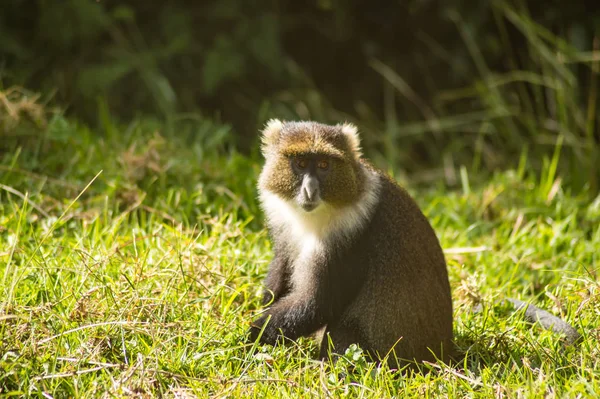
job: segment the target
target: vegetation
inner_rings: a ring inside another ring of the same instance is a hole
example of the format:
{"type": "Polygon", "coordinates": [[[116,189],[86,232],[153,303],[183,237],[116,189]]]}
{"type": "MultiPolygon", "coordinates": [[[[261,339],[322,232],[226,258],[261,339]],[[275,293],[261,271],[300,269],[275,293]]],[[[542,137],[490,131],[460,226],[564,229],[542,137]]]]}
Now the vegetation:
{"type": "Polygon", "coordinates": [[[526,147],[531,166],[540,172],[559,140],[562,144],[560,170],[564,184],[577,190],[587,186],[592,195],[599,193],[600,141],[598,114],[598,90],[600,10],[594,0],[563,2],[504,0],[484,2],[406,0],[401,2],[334,1],[330,0],[249,2],[244,0],[146,2],[142,0],[62,1],[12,0],[5,3],[0,18],[0,87],[23,86],[53,96],[71,115],[96,127],[100,121],[98,103],[125,124],[140,114],[160,115],[166,131],[177,134],[180,121],[214,116],[233,127],[230,143],[245,154],[255,146],[257,129],[270,117],[331,122],[346,119],[359,123],[373,156],[396,169],[406,170],[412,177],[427,168],[426,183],[444,178],[449,185],[460,184],[457,170],[465,164],[476,178],[483,172],[511,168],[526,147]]]}
{"type": "Polygon", "coordinates": [[[11,0],[3,3],[0,19],[0,396],[67,397],[382,397],[600,397],[600,288],[598,272],[600,237],[600,139],[598,93],[600,10],[593,1],[555,2],[504,0],[474,4],[458,0],[381,2],[315,0],[298,2],[100,0],[11,0]],[[366,154],[408,188],[431,221],[446,251],[455,307],[455,334],[461,358],[457,365],[425,364],[421,373],[403,375],[365,361],[359,348],[352,348],[338,364],[315,362],[316,343],[308,337],[284,348],[244,344],[249,321],[259,312],[260,285],[272,253],[254,188],[261,162],[256,132],[269,117],[355,122],[361,128],[366,154]],[[507,296],[529,301],[567,320],[584,335],[576,346],[510,312],[499,301],[507,296]]]}
{"type": "Polygon", "coordinates": [[[160,122],[141,119],[122,126],[101,110],[101,127],[95,130],[37,106],[28,93],[15,91],[10,95],[12,116],[2,110],[3,129],[0,151],[0,391],[3,396],[64,397],[293,397],[304,396],[367,397],[417,396],[438,397],[597,397],[600,393],[600,290],[597,265],[600,242],[600,196],[590,202],[588,193],[574,194],[564,188],[556,170],[562,153],[559,145],[540,175],[531,171],[528,157],[522,155],[518,169],[494,174],[484,185],[475,184],[466,169],[461,169],[459,189],[449,190],[443,185],[421,189],[397,175],[415,196],[434,225],[446,251],[455,305],[457,344],[465,358],[457,365],[425,364],[426,372],[403,376],[365,361],[357,347],[336,364],[315,362],[316,344],[308,338],[286,347],[252,347],[244,344],[246,329],[259,308],[259,290],[271,253],[254,189],[261,159],[240,154],[227,145],[230,127],[202,118],[193,130],[170,136],[160,122]],[[511,315],[496,301],[509,295],[534,302],[571,322],[585,337],[578,346],[566,346],[560,337],[523,321],[521,314],[511,315]],[[484,304],[482,313],[471,311],[476,304],[484,304]]]}

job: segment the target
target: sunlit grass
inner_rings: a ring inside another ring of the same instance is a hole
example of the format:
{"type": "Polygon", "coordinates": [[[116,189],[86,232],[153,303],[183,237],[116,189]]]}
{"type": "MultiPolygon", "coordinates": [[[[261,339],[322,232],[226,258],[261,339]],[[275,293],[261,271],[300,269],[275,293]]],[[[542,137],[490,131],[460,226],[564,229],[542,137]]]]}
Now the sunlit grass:
{"type": "Polygon", "coordinates": [[[426,190],[406,184],[432,222],[446,251],[455,307],[457,344],[464,356],[458,365],[431,364],[424,367],[431,372],[402,376],[366,362],[357,349],[334,365],[315,361],[316,344],[308,338],[286,347],[256,347],[253,353],[244,342],[249,322],[259,309],[260,284],[272,253],[253,188],[262,162],[206,143],[212,129],[216,134],[223,126],[206,127],[205,136],[184,138],[162,137],[159,124],[139,121],[123,127],[105,121],[105,132],[95,132],[55,115],[44,131],[30,130],[26,140],[12,137],[4,142],[0,162],[0,393],[11,396],[66,397],[160,397],[299,397],[406,397],[594,397],[600,395],[600,291],[598,283],[598,250],[600,246],[600,198],[590,201],[587,194],[573,195],[564,189],[550,159],[542,175],[530,173],[526,157],[520,169],[496,174],[482,185],[474,183],[469,165],[461,169],[461,189],[450,191],[440,185],[426,190]],[[579,347],[567,347],[560,337],[527,323],[494,302],[508,296],[530,301],[566,319],[585,336],[579,347]],[[484,304],[481,313],[472,313],[473,305],[484,304]]]}

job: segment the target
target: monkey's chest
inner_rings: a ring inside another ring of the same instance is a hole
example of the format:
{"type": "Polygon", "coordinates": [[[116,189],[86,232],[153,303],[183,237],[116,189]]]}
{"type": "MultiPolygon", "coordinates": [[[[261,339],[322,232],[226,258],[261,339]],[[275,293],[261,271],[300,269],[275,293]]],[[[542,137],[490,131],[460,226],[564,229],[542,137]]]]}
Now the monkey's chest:
{"type": "Polygon", "coordinates": [[[312,289],[316,284],[317,274],[324,265],[325,255],[325,249],[323,243],[314,236],[308,235],[296,241],[292,252],[294,255],[291,265],[291,282],[294,289],[303,291],[312,289]]]}

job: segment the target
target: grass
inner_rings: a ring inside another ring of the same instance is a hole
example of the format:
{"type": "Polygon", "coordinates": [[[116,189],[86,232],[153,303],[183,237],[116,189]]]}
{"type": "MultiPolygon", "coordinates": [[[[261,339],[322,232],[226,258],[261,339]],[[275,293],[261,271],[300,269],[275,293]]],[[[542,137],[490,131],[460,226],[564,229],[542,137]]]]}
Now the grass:
{"type": "Polygon", "coordinates": [[[424,366],[431,372],[402,376],[364,361],[359,349],[352,350],[336,365],[314,361],[317,345],[308,338],[286,347],[257,346],[254,353],[243,342],[250,319],[259,311],[260,284],[271,256],[271,247],[263,227],[254,186],[262,161],[226,149],[227,127],[201,120],[185,135],[163,138],[160,124],[145,120],[119,127],[104,116],[103,130],[96,132],[56,114],[41,128],[25,125],[18,134],[4,136],[0,145],[0,392],[3,396],[64,397],[310,397],[598,397],[600,393],[600,289],[598,281],[600,197],[590,200],[588,193],[574,194],[563,188],[555,166],[560,156],[560,146],[540,176],[531,172],[525,155],[517,170],[498,173],[477,186],[464,166],[460,172],[461,189],[450,191],[442,186],[417,189],[403,180],[430,219],[446,249],[455,306],[455,333],[465,360],[452,367],[438,363],[424,366]],[[585,336],[579,347],[566,346],[561,337],[524,322],[520,314],[512,314],[494,302],[508,296],[528,300],[568,320],[585,336]],[[472,313],[473,305],[484,304],[481,313],[472,313]]]}
{"type": "Polygon", "coordinates": [[[548,168],[542,162],[560,141],[563,155],[556,166],[568,186],[578,189],[585,188],[592,196],[600,193],[598,173],[600,161],[598,106],[598,72],[600,68],[600,41],[597,36],[584,34],[576,41],[570,30],[553,32],[530,16],[526,2],[497,0],[488,3],[492,27],[480,25],[459,10],[450,10],[446,16],[454,24],[467,58],[450,52],[423,32],[418,34],[422,50],[416,50],[413,62],[424,64],[421,78],[427,80],[432,99],[421,98],[410,85],[414,83],[410,76],[402,76],[391,66],[377,59],[370,60],[369,66],[381,76],[385,88],[383,118],[366,104],[355,111],[356,122],[370,130],[385,133],[365,136],[366,140],[380,151],[372,155],[378,160],[408,170],[412,177],[430,183],[443,179],[450,185],[459,183],[455,171],[462,165],[468,165],[478,179],[485,171],[507,169],[524,148],[528,149],[533,170],[548,168]],[[447,68],[449,75],[460,74],[470,82],[467,86],[450,89],[440,86],[426,64],[418,59],[433,56],[447,68]],[[423,159],[428,166],[427,173],[422,173],[423,159]],[[502,63],[495,55],[501,55],[502,63]]]}

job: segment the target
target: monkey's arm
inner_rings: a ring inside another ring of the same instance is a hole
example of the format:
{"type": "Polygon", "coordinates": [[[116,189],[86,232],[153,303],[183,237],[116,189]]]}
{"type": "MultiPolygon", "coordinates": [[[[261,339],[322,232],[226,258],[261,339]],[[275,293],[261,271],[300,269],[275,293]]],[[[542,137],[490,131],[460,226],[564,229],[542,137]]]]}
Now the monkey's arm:
{"type": "Polygon", "coordinates": [[[322,301],[317,300],[315,296],[304,295],[298,292],[294,292],[289,295],[282,298],[270,308],[257,320],[252,325],[250,329],[250,340],[255,341],[258,337],[263,326],[265,327],[259,342],[274,345],[279,338],[284,337],[294,340],[302,336],[309,335],[325,324],[327,319],[327,310],[322,301]]]}
{"type": "Polygon", "coordinates": [[[281,298],[288,294],[290,289],[289,278],[289,273],[287,267],[287,259],[283,256],[276,253],[275,256],[269,265],[268,271],[264,283],[264,290],[262,304],[266,305],[277,302],[281,298]]]}
{"type": "MultiPolygon", "coordinates": [[[[264,330],[260,339],[261,343],[273,344],[282,336],[294,340],[302,336],[307,336],[329,322],[334,314],[339,314],[347,301],[340,300],[336,292],[332,292],[332,285],[331,276],[324,265],[315,264],[313,268],[316,274],[304,280],[305,285],[291,291],[288,295],[281,298],[275,303],[257,320],[252,325],[250,331],[250,341],[256,341],[264,325],[264,330]]],[[[354,287],[345,287],[344,298],[351,298],[355,296],[354,287]]]]}

